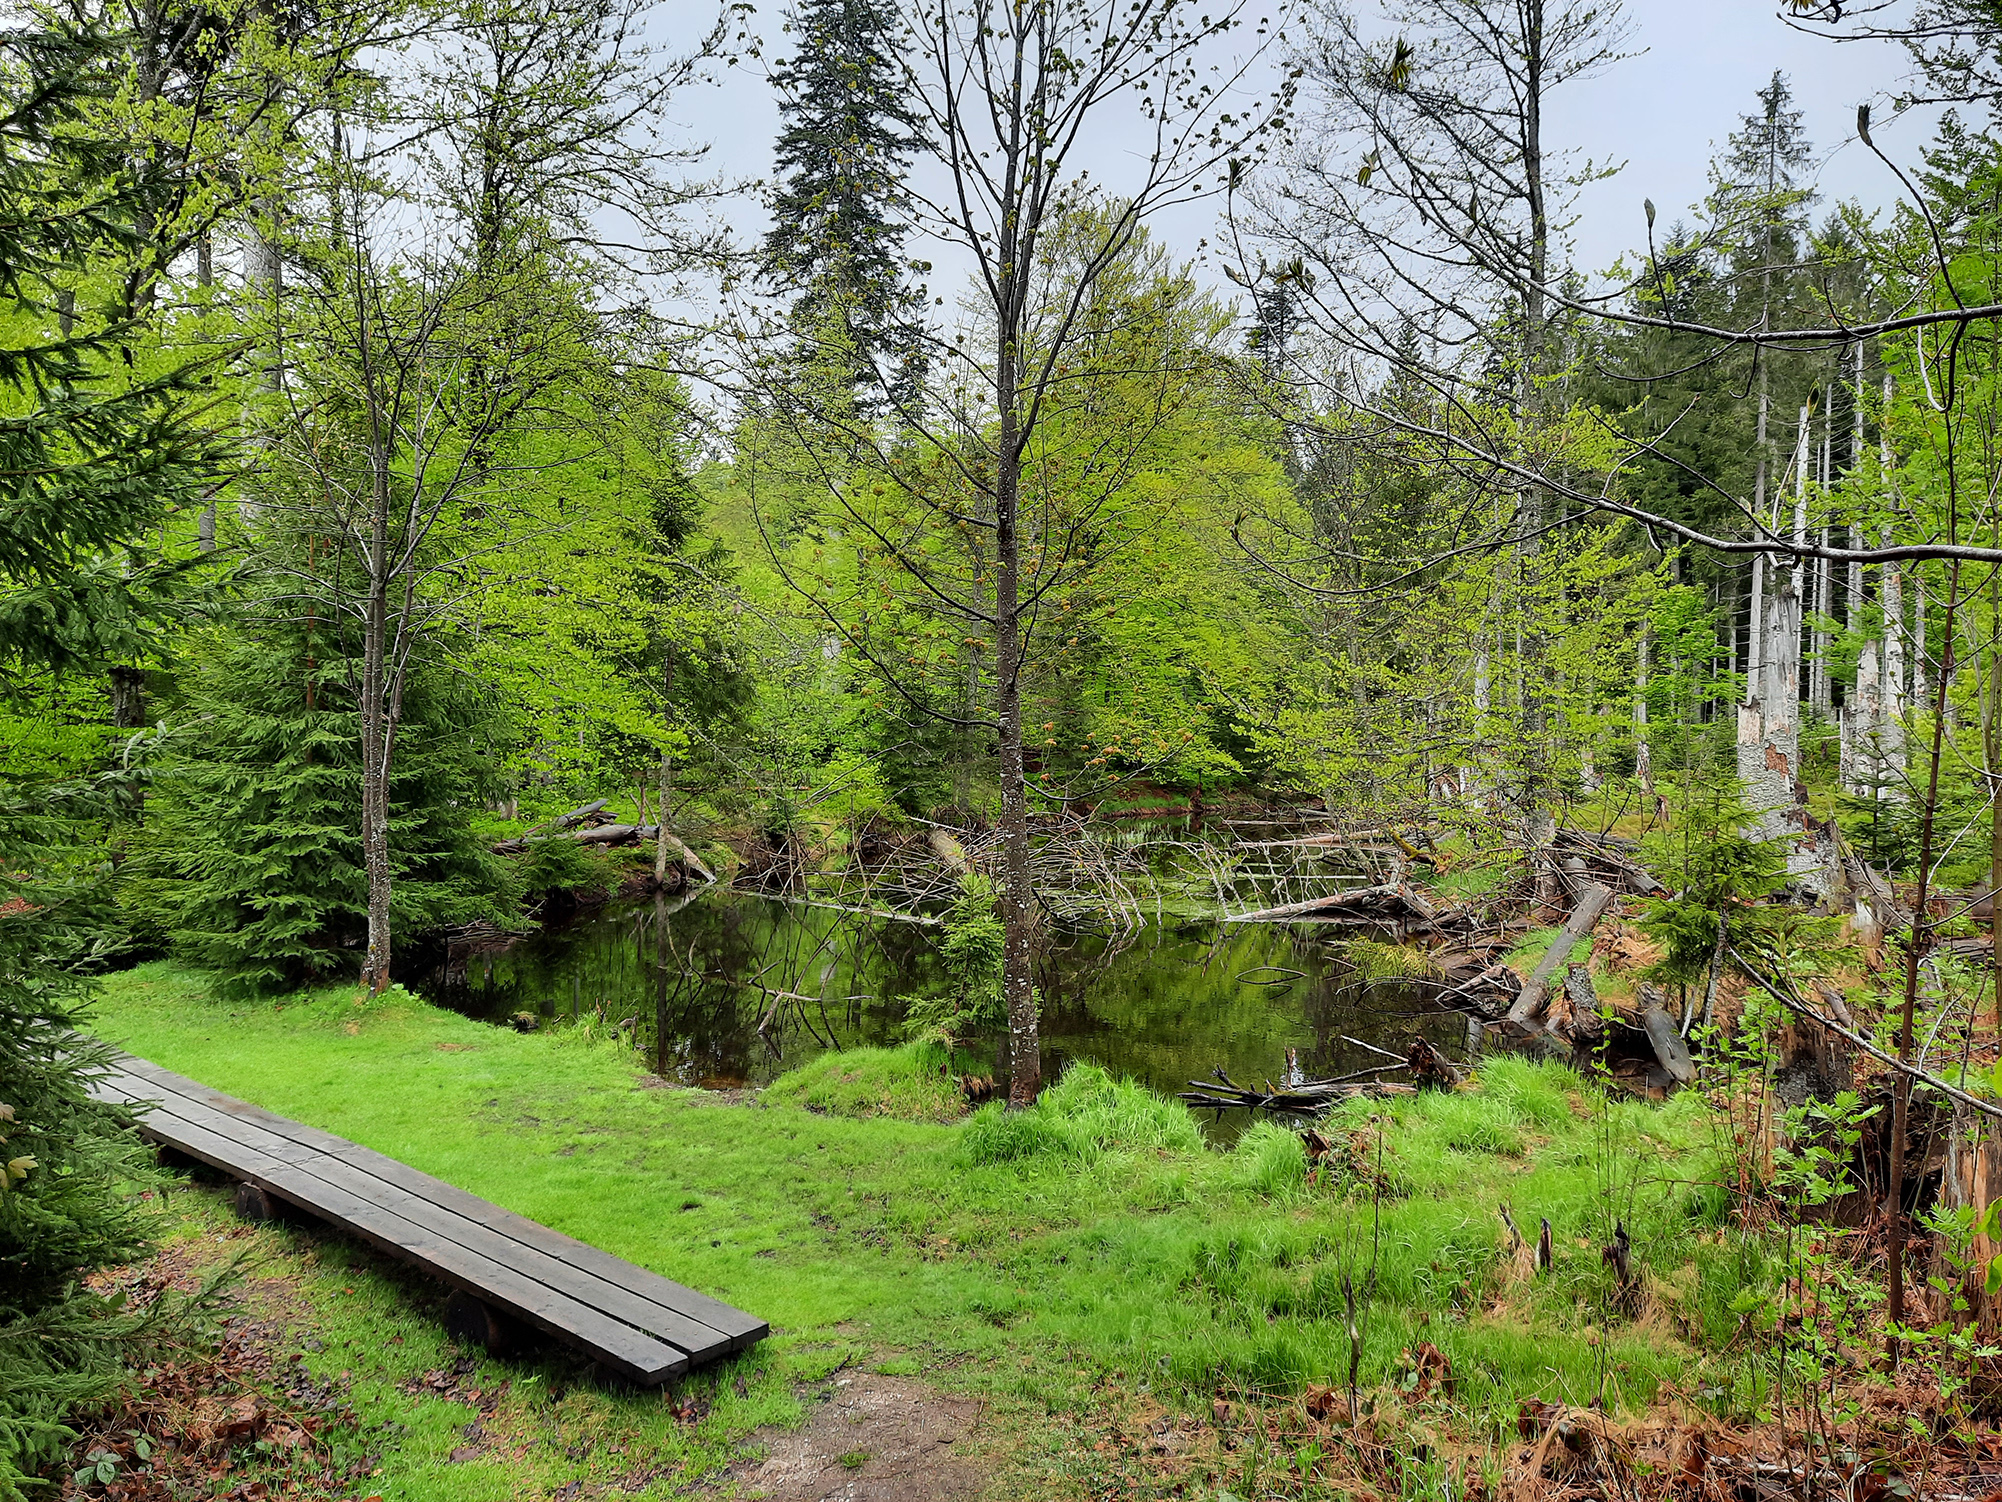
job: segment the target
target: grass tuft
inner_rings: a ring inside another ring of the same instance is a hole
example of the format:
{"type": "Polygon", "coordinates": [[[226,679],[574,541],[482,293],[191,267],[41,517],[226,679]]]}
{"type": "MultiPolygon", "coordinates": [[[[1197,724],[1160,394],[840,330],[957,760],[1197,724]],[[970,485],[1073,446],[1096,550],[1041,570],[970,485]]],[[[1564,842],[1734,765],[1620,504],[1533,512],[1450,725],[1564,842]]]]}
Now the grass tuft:
{"type": "Polygon", "coordinates": [[[1148,1150],[1195,1154],[1205,1150],[1201,1131],[1190,1112],[1179,1102],[1165,1099],[1129,1080],[1115,1080],[1099,1065],[1075,1064],[1028,1109],[1010,1112],[997,1102],[980,1110],[967,1123],[964,1135],[965,1150],[972,1164],[985,1165],[1050,1157],[1090,1165],[1111,1152],[1148,1150]]]}
{"type": "Polygon", "coordinates": [[[967,1112],[964,1093],[950,1054],[942,1043],[929,1038],[892,1048],[863,1047],[823,1054],[778,1078],[760,1093],[767,1103],[795,1105],[812,1111],[858,1119],[882,1117],[898,1120],[943,1123],[957,1120],[967,1112]]]}

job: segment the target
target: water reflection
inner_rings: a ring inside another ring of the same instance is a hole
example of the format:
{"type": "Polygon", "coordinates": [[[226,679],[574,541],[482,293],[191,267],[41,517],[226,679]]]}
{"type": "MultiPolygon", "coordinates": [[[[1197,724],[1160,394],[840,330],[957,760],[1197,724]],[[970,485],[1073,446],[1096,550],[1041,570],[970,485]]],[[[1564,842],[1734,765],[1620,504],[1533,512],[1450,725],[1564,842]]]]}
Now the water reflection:
{"type": "MultiPolygon", "coordinates": [[[[827,1049],[898,1042],[908,997],[942,992],[948,983],[935,955],[936,928],[711,888],[682,903],[654,902],[612,906],[500,952],[468,956],[432,982],[437,999],[475,1016],[501,1021],[526,1011],[548,1027],[589,1020],[627,1035],[655,1072],[686,1084],[722,1088],[762,1084],[827,1049]]],[[[1169,1093],[1221,1066],[1244,1085],[1283,1078],[1290,1048],[1309,1077],[1344,1074],[1380,1061],[1347,1038],[1402,1050],[1416,1031],[1455,1055],[1462,1030],[1453,1014],[1428,1014],[1423,996],[1409,987],[1358,986],[1333,943],[1310,931],[1267,925],[1168,924],[1113,938],[1093,931],[1054,935],[1039,966],[1046,1076],[1053,1078],[1070,1059],[1089,1059],[1169,1093]]],[[[1005,1047],[992,1039],[997,1076],[1005,1073],[1005,1047]]]]}

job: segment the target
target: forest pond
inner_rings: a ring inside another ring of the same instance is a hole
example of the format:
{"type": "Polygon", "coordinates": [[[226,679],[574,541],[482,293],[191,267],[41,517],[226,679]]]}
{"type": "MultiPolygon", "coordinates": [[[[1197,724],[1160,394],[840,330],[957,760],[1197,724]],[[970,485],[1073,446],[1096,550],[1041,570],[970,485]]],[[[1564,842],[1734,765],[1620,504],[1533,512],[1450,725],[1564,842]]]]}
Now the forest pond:
{"type": "MultiPolygon", "coordinates": [[[[711,887],[683,901],[616,903],[492,953],[475,955],[432,980],[431,995],[458,1010],[502,1024],[525,1012],[541,1027],[566,1027],[587,1019],[626,1034],[654,1073],[687,1085],[723,1089],[762,1085],[827,1049],[900,1042],[905,996],[942,989],[933,927],[711,887]]],[[[1090,931],[1055,934],[1039,969],[1045,1078],[1081,1058],[1170,1094],[1221,1066],[1242,1085],[1283,1078],[1289,1048],[1310,1078],[1347,1074],[1385,1061],[1350,1039],[1401,1052],[1419,1031],[1458,1058],[1465,1029],[1458,1013],[1434,1011],[1416,987],[1361,982],[1337,939],[1297,927],[1168,921],[1116,936],[1090,931]]],[[[1006,1078],[1005,1038],[990,1039],[994,1076],[1006,1078]]]]}

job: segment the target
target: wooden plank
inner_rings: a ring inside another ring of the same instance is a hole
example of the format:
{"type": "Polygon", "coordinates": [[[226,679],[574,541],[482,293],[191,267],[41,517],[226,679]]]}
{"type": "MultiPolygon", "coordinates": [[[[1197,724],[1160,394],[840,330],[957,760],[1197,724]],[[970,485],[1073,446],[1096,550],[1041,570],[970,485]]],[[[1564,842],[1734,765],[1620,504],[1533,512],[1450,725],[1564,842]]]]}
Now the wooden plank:
{"type": "Polygon", "coordinates": [[[727,1355],[731,1348],[727,1335],[591,1272],[577,1268],[498,1233],[454,1211],[398,1187],[328,1154],[298,1168],[489,1260],[676,1347],[697,1364],[727,1355]]]}
{"type": "Polygon", "coordinates": [[[136,1057],[124,1056],[118,1063],[122,1070],[168,1093],[220,1109],[297,1143],[331,1153],[350,1144],[344,1138],[272,1112],[136,1057]]]}
{"type": "MultiPolygon", "coordinates": [[[[717,1332],[729,1352],[743,1349],[768,1336],[770,1324],[700,1292],[480,1198],[388,1156],[211,1089],[145,1061],[133,1060],[135,1074],[162,1090],[300,1143],[310,1143],[398,1188],[413,1193],[515,1241],[539,1255],[572,1265],[612,1284],[624,1286],[664,1310],[717,1332]]],[[[684,1349],[709,1349],[697,1332],[682,1327],[691,1344],[684,1349]]],[[[276,1147],[259,1142],[265,1151],[284,1157],[276,1147]]]]}
{"type": "MultiPolygon", "coordinates": [[[[159,1109],[197,1126],[215,1138],[234,1140],[261,1158],[284,1163],[492,1262],[674,1346],[696,1363],[716,1359],[734,1349],[729,1335],[616,1281],[525,1244],[481,1224],[477,1212],[499,1209],[468,1195],[459,1196],[476,1212],[470,1216],[427,1197],[449,1186],[400,1164],[415,1188],[393,1183],[337,1156],[299,1145],[209,1104],[173,1094],[159,1109]]],[[[623,1263],[626,1274],[642,1271],[623,1263]]],[[[385,1165],[395,1161],[374,1155],[385,1165]]]]}
{"type": "Polygon", "coordinates": [[[540,1252],[563,1259],[602,1278],[623,1280],[652,1300],[723,1334],[732,1350],[742,1349],[769,1334],[769,1323],[590,1244],[578,1240],[359,1145],[351,1143],[336,1156],[370,1169],[380,1178],[414,1189],[418,1180],[426,1180],[438,1190],[437,1202],[465,1214],[482,1213],[483,1223],[540,1252]]]}
{"type": "Polygon", "coordinates": [[[582,1347],[630,1377],[655,1384],[690,1368],[688,1354],[580,1301],[448,1239],[311,1172],[308,1167],[273,1159],[163,1105],[147,1113],[141,1128],[148,1134],[338,1225],[394,1256],[417,1263],[452,1284],[505,1307],[531,1324],[582,1347]]]}

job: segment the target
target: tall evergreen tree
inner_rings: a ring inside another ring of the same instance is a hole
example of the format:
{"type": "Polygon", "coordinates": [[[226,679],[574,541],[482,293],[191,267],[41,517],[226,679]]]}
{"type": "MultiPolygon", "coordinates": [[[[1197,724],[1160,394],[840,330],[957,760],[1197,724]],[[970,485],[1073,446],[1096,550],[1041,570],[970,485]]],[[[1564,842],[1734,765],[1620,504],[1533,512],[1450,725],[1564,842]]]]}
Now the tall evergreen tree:
{"type": "Polygon", "coordinates": [[[778,185],[772,200],[773,225],[765,244],[769,279],[793,295],[793,327],[805,342],[829,347],[835,365],[847,365],[858,393],[886,390],[892,402],[909,402],[921,377],[924,359],[912,290],[902,253],[906,234],[903,181],[912,156],[925,140],[924,122],[905,100],[895,57],[894,11],[879,0],[803,0],[788,16],[796,51],[773,72],[784,118],[776,149],[778,185]]]}
{"type": "MultiPolygon", "coordinates": [[[[142,231],[170,198],[174,185],[150,160],[90,130],[89,115],[116,87],[116,60],[94,37],[41,30],[0,36],[0,404],[0,697],[17,698],[22,675],[95,672],[139,649],[172,603],[173,569],[148,558],[141,540],[177,503],[194,499],[215,473],[215,457],[193,421],[194,374],[183,367],[149,380],[135,375],[134,347],[145,331],[134,306],[148,260],[142,231]]],[[[87,1092],[105,1050],[77,1031],[88,989],[84,974],[101,947],[96,862],[83,837],[105,806],[96,787],[34,785],[15,771],[0,784],[0,1265],[0,1500],[20,1499],[73,1436],[64,1419],[118,1382],[130,1340],[146,1321],[83,1287],[83,1274],[142,1252],[149,1227],[120,1189],[134,1171],[138,1144],[121,1117],[87,1092]]]]}

